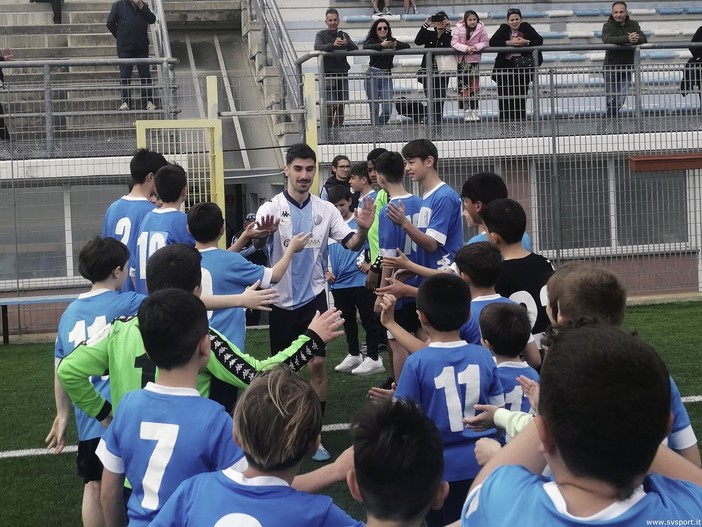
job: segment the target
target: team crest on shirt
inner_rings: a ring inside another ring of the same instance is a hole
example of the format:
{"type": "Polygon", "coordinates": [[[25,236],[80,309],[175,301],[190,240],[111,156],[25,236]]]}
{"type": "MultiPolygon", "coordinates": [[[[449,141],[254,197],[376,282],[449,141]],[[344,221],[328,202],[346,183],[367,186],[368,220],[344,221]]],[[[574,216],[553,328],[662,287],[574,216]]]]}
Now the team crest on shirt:
{"type": "Polygon", "coordinates": [[[320,225],[322,221],[322,217],[320,214],[316,213],[313,215],[313,219],[314,225],[320,225]]]}

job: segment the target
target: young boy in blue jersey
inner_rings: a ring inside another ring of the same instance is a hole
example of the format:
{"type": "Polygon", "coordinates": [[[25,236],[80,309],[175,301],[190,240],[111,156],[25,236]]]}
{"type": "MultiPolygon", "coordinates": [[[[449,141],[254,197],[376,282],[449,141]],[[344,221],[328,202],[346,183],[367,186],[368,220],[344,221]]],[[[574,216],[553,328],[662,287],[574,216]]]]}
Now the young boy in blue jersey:
{"type": "Polygon", "coordinates": [[[681,525],[702,517],[702,488],[688,482],[648,473],[671,424],[669,375],[664,364],[653,349],[636,337],[608,324],[591,324],[583,326],[559,329],[549,346],[541,376],[541,388],[535,427],[525,431],[495,456],[476,478],[476,486],[468,496],[462,515],[461,526],[570,526],[595,525],[620,526],[645,525],[653,519],[669,525],[681,525]],[[553,481],[541,476],[543,461],[533,454],[538,448],[553,472],[553,481]]]}
{"type": "Polygon", "coordinates": [[[322,424],[322,413],[319,401],[313,389],[295,373],[284,367],[277,367],[254,380],[241,397],[234,412],[234,440],[244,452],[248,466],[239,471],[232,467],[219,472],[198,475],[181,484],[150,526],[238,525],[276,527],[303,526],[307,527],[363,526],[337,507],[328,496],[310,494],[295,490],[291,484],[304,458],[315,452],[319,443],[322,424]]]}
{"type": "MultiPolygon", "coordinates": [[[[136,254],[136,241],[140,225],[144,217],[155,208],[151,200],[155,192],[154,176],[157,171],[168,163],[163,155],[144,149],[139,149],[130,162],[130,170],[132,182],[132,187],[129,193],[112,203],[107,209],[102,230],[102,237],[113,237],[119,240],[128,247],[130,254],[136,254]]],[[[131,280],[125,280],[122,291],[134,291],[134,285],[131,280]]]]}
{"type": "Polygon", "coordinates": [[[214,401],[201,397],[196,387],[198,374],[207,364],[211,352],[206,308],[197,296],[180,289],[164,289],[153,293],[144,300],[138,312],[139,331],[150,359],[159,369],[158,380],[147,384],[145,388],[124,394],[114,418],[100,442],[96,452],[104,466],[101,499],[107,525],[127,525],[122,495],[126,476],[133,488],[127,504],[128,523],[131,527],[148,525],[179,484],[190,476],[231,466],[242,457],[242,453],[231,441],[232,420],[223,407],[214,401]]]}
{"type": "Polygon", "coordinates": [[[463,244],[463,237],[461,207],[461,199],[453,189],[441,180],[437,171],[438,151],[433,143],[425,139],[419,139],[408,142],[402,149],[402,154],[406,161],[405,170],[413,182],[419,183],[422,188],[422,208],[416,225],[408,219],[401,204],[388,206],[388,217],[407,232],[410,238],[417,244],[418,263],[428,268],[447,270],[453,262],[456,253],[463,244]]]}
{"type": "Polygon", "coordinates": [[[395,397],[417,402],[440,430],[444,447],[444,480],[449,482],[449,493],[442,509],[429,512],[426,517],[428,527],[443,526],[458,519],[466,493],[479,469],[473,451],[475,442],[481,437],[495,437],[496,431],[476,432],[464,429],[462,419],[474,413],[473,405],[483,403],[504,406],[503,390],[493,358],[485,348],[467,343],[459,338],[459,329],[469,316],[470,294],[468,286],[459,276],[442,272],[428,278],[420,286],[416,300],[421,325],[431,340],[431,344],[408,357],[398,382],[395,397]]]}
{"type": "MultiPolygon", "coordinates": [[[[79,253],[79,273],[92,283],[91,291],[82,294],[68,306],[60,319],[55,347],[56,366],[81,343],[97,334],[116,317],[135,313],[144,297],[135,293],[118,293],[125,281],[128,272],[126,267],[129,259],[129,251],[124,244],[111,237],[95,237],[86,243],[79,253]]],[[[100,482],[102,475],[102,464],[95,454],[98,443],[105,429],[101,424],[74,406],[79,441],[77,462],[79,475],[85,483],[82,504],[83,524],[90,527],[104,525],[100,501],[100,482]]],[[[54,388],[57,414],[46,440],[49,449],[54,448],[53,454],[60,454],[65,446],[65,436],[70,414],[71,400],[55,375],[54,388]]],[[[109,400],[109,380],[92,376],[91,381],[102,396],[109,400]]]]}
{"type": "MultiPolygon", "coordinates": [[[[334,299],[334,304],[342,313],[348,349],[348,355],[335,367],[335,371],[357,375],[370,375],[386,371],[379,355],[379,348],[383,341],[383,329],[374,310],[375,295],[365,288],[365,274],[360,269],[365,260],[364,251],[356,252],[345,250],[337,241],[329,240],[329,267],[325,276],[334,299]],[[357,309],[366,335],[366,358],[361,357],[358,335],[357,309]]],[[[351,229],[356,230],[357,226],[351,209],[352,197],[350,190],[344,186],[338,185],[327,190],[327,199],[335,205],[351,229]]]]}
{"type": "Polygon", "coordinates": [[[525,250],[521,242],[526,226],[526,217],[523,207],[517,202],[510,199],[497,199],[481,208],[480,214],[487,231],[489,240],[497,246],[503,257],[502,267],[494,287],[497,293],[525,306],[532,324],[532,334],[540,336],[546,329],[549,323],[545,307],[547,302],[546,293],[546,284],[553,271],[553,267],[549,260],[538,254],[525,250]]]}
{"type": "MultiPolygon", "coordinates": [[[[418,258],[416,244],[403,229],[388,217],[389,206],[402,204],[405,216],[416,225],[423,199],[408,192],[403,185],[405,160],[399,152],[386,152],[379,156],[375,163],[378,183],[383,187],[388,195],[388,204],[381,209],[378,218],[379,255],[383,258],[396,256],[399,248],[410,261],[416,262],[418,258]]],[[[395,319],[402,328],[411,333],[417,334],[420,329],[414,296],[399,298],[395,306],[395,319]]],[[[391,334],[388,339],[393,377],[398,380],[409,352],[391,334]]],[[[393,276],[393,269],[383,266],[381,270],[381,285],[386,285],[393,276]]],[[[416,277],[403,282],[406,286],[418,287],[420,279],[416,277]]],[[[376,302],[376,310],[379,311],[379,296],[376,302]]]]}
{"type": "MultiPolygon", "coordinates": [[[[303,248],[310,235],[301,233],[292,237],[282,258],[271,268],[251,263],[238,253],[219,249],[218,242],[224,234],[224,219],[220,208],[216,203],[206,202],[193,206],[187,214],[187,229],[196,241],[195,247],[201,254],[202,281],[201,286],[203,293],[221,295],[240,294],[248,287],[260,280],[259,288],[265,289],[278,282],[287,270],[294,254],[303,248]]],[[[243,352],[245,347],[245,316],[243,308],[231,308],[208,312],[211,327],[219,332],[243,352]]]]}
{"type": "MultiPolygon", "coordinates": [[[[461,327],[460,337],[470,343],[481,344],[479,320],[482,309],[488,305],[495,303],[513,303],[511,300],[496,293],[495,287],[502,265],[502,255],[496,245],[488,242],[477,242],[462,247],[456,254],[455,264],[461,277],[468,283],[471,293],[470,319],[461,327]]],[[[528,343],[521,353],[529,365],[538,368],[541,363],[541,358],[533,336],[530,335],[528,343]]]]}
{"type": "Polygon", "coordinates": [[[353,440],[354,456],[354,469],[348,472],[347,481],[352,496],[364,504],[367,514],[366,527],[381,527],[389,525],[407,527],[421,527],[428,510],[441,508],[448,491],[448,484],[442,480],[444,465],[442,438],[437,428],[416,403],[404,400],[396,400],[377,405],[369,405],[353,419],[350,428],[353,440]]]}
{"type": "Polygon", "coordinates": [[[195,241],[187,230],[187,219],[185,213],[181,212],[180,208],[187,195],[187,188],[186,173],[181,166],[170,164],[158,170],[154,178],[156,192],[163,203],[161,207],[153,210],[147,214],[139,227],[138,235],[135,241],[136,247],[131,259],[130,275],[134,281],[136,291],[142,294],[147,294],[146,277],[146,264],[149,258],[160,248],[175,243],[185,243],[194,247],[195,241]]]}
{"type": "Polygon", "coordinates": [[[480,328],[483,346],[492,352],[496,362],[498,374],[504,390],[505,406],[506,410],[518,410],[524,412],[533,412],[528,399],[524,394],[520,385],[517,381],[517,377],[524,376],[538,383],[539,377],[538,373],[525,362],[518,359],[524,349],[531,335],[531,326],[526,310],[520,305],[508,301],[508,303],[493,303],[485,306],[480,313],[480,328]]]}
{"type": "MultiPolygon", "coordinates": [[[[503,199],[508,198],[508,191],[503,179],[498,174],[491,172],[483,172],[471,176],[463,185],[461,195],[463,206],[463,214],[466,219],[468,226],[476,226],[480,232],[468,240],[467,244],[487,241],[487,237],[482,220],[480,216],[480,212],[484,206],[497,199],[503,199]]],[[[529,235],[525,232],[522,238],[522,244],[525,250],[531,252],[532,250],[532,243],[529,235]]]]}

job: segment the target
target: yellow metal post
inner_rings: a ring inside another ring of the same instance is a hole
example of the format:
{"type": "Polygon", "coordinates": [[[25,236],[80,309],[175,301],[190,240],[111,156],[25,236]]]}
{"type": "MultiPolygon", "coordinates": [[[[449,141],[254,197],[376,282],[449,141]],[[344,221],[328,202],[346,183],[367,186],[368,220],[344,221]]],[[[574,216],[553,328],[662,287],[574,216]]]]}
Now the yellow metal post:
{"type": "MultiPolygon", "coordinates": [[[[315,87],[316,83],[314,73],[306,73],[304,76],[303,90],[305,103],[306,113],[305,139],[307,144],[313,149],[319,159],[318,129],[317,126],[318,115],[317,104],[317,95],[315,87]]],[[[323,185],[319,173],[319,164],[317,164],[316,171],[316,194],[319,195],[323,185]]]]}

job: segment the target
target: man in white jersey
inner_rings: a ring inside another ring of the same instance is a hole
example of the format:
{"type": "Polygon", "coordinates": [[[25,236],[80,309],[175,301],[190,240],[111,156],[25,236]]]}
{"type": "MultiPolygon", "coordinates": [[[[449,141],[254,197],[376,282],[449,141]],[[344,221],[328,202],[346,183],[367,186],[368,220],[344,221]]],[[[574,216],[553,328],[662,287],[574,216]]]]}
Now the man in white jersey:
{"type": "MultiPolygon", "coordinates": [[[[359,250],[366,240],[368,230],[374,220],[374,205],[369,201],[360,204],[355,213],[358,230],[353,232],[334,205],[310,193],[316,170],[316,153],[308,144],[293,144],[287,151],[284,171],[287,178],[287,188],[260,207],[257,213],[258,219],[271,215],[280,220],[277,230],[266,238],[271,265],[275,265],[282,256],[291,238],[299,233],[312,233],[304,249],[295,255],[287,271],[276,287],[280,295],[279,300],[269,315],[270,339],[271,351],[276,350],[282,344],[289,345],[299,334],[298,327],[307,326],[317,311],[324,312],[327,308],[325,272],[327,265],[327,243],[330,236],[348,250],[359,250]]],[[[323,349],[308,364],[311,385],[319,397],[324,412],[327,395],[327,379],[323,349]]],[[[328,452],[321,446],[314,458],[321,461],[329,458],[328,452]]]]}

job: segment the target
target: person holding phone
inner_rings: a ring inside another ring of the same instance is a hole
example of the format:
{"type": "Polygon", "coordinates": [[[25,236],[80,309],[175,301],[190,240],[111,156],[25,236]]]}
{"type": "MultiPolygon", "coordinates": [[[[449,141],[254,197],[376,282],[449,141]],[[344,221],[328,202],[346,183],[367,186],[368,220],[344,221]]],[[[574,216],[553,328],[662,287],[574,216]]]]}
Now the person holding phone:
{"type": "MultiPolygon", "coordinates": [[[[489,42],[490,47],[513,47],[515,52],[501,52],[497,55],[492,75],[493,80],[497,83],[498,93],[499,117],[501,121],[521,121],[526,120],[526,99],[529,86],[534,76],[536,64],[528,58],[533,56],[531,51],[521,51],[521,48],[529,46],[540,46],[544,43],[541,35],[527,22],[523,21],[521,11],[515,8],[510,8],[507,12],[507,23],[502,23],[489,42]]],[[[538,66],[543,61],[541,52],[538,52],[538,66]]]]}
{"type": "MultiPolygon", "coordinates": [[[[323,59],[323,88],[327,106],[321,110],[326,116],[327,127],[343,126],[344,121],[344,106],[349,97],[349,90],[348,73],[350,66],[346,56],[338,55],[326,55],[323,59]]],[[[315,36],[314,50],[327,52],[346,51],[353,51],[359,48],[349,35],[339,30],[339,12],[333,8],[326,9],[325,20],[328,29],[319,31],[315,36]]]]}
{"type": "MultiPolygon", "coordinates": [[[[443,10],[427,18],[417,34],[415,40],[415,44],[422,45],[426,48],[450,48],[452,36],[449,17],[443,10]]],[[[439,75],[435,56],[433,56],[432,63],[433,76],[430,83],[427,78],[423,82],[425,95],[433,102],[429,106],[432,115],[431,119],[437,130],[440,130],[443,114],[443,106],[446,95],[446,91],[449,80],[447,76],[439,75]]],[[[427,70],[426,55],[424,55],[421,65],[422,70],[427,70]]]]}
{"type": "MultiPolygon", "coordinates": [[[[387,124],[393,109],[393,100],[394,92],[391,73],[393,66],[394,54],[384,54],[370,57],[369,66],[366,76],[365,85],[366,92],[370,107],[371,125],[387,124]]],[[[379,51],[406,49],[410,48],[409,44],[398,41],[393,37],[389,21],[383,18],[379,18],[372,24],[362,48],[379,51]]]]}

